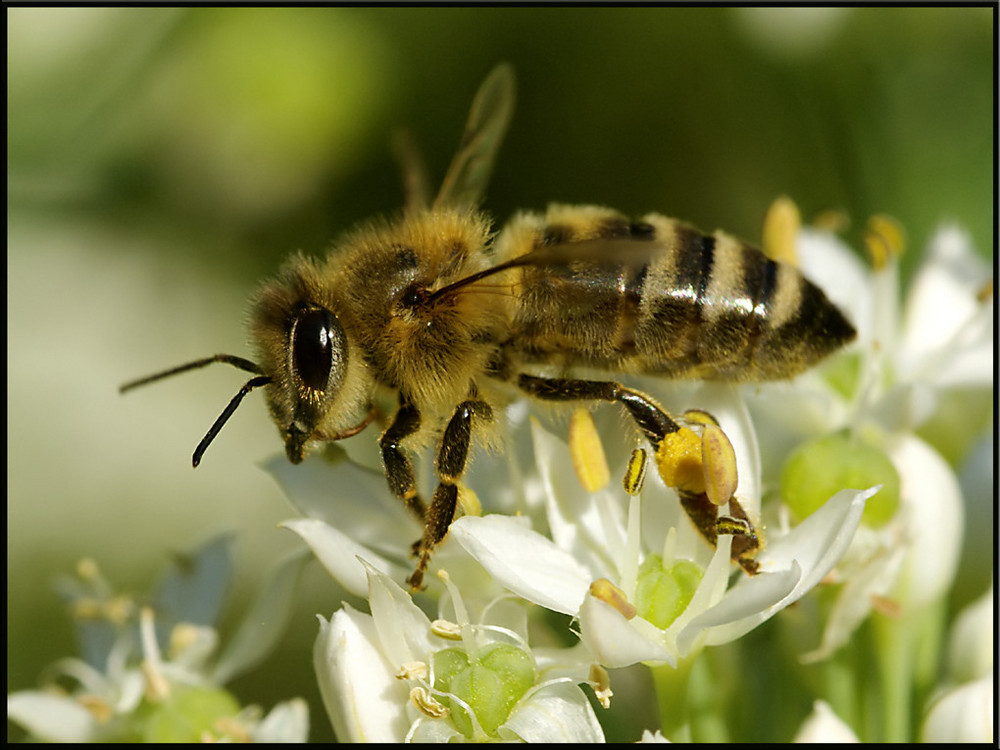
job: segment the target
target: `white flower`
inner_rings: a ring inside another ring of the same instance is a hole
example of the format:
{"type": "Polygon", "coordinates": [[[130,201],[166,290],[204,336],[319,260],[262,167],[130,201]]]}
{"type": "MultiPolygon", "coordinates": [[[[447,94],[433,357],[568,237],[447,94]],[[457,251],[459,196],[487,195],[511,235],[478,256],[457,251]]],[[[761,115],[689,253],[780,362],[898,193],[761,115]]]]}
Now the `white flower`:
{"type": "Polygon", "coordinates": [[[946,743],[965,742],[993,742],[994,713],[996,705],[994,677],[994,647],[995,625],[994,591],[991,587],[984,595],[963,610],[952,625],[947,652],[947,688],[940,690],[924,717],[921,734],[922,741],[946,743]]]}
{"type": "Polygon", "coordinates": [[[822,743],[826,744],[839,743],[856,743],[860,741],[851,729],[840,719],[826,702],[819,700],[814,703],[813,711],[800,728],[793,739],[794,743],[822,743]]]}
{"type": "MultiPolygon", "coordinates": [[[[704,645],[718,645],[738,638],[805,594],[831,569],[846,548],[859,521],[865,499],[875,492],[844,491],[786,536],[771,539],[759,558],[762,572],[728,588],[730,537],[720,535],[718,547],[703,569],[703,575],[682,613],[666,626],[655,625],[591,589],[594,583],[604,578],[621,589],[627,602],[634,602],[640,557],[661,553],[665,568],[675,561],[680,533],[695,535],[684,526],[660,525],[679,523],[675,512],[669,520],[654,518],[670,497],[663,485],[647,479],[641,507],[637,499],[632,500],[627,514],[614,510],[613,489],[589,494],[576,485],[567,447],[536,423],[532,426],[535,448],[548,493],[549,522],[555,542],[528,527],[526,520],[497,516],[462,518],[453,524],[451,535],[503,585],[528,601],[580,618],[581,637],[598,663],[615,668],[642,661],[674,663],[704,645]],[[651,549],[642,540],[653,538],[651,549]]],[[[723,424],[735,447],[753,444],[737,428],[723,424]]]]}
{"type": "MultiPolygon", "coordinates": [[[[504,456],[483,473],[478,462],[462,480],[479,490],[487,507],[507,514],[459,517],[435,552],[432,567],[454,570],[458,587],[477,610],[505,590],[533,603],[574,618],[581,643],[571,649],[531,650],[539,683],[562,679],[534,692],[559,708],[554,714],[542,701],[519,703],[495,726],[456,721],[453,714],[478,715],[431,672],[437,647],[426,617],[394,583],[410,573],[410,545],[422,530],[386,489],[383,474],[342,459],[337,464],[316,456],[293,468],[280,458],[269,467],[305,517],[284,524],[304,538],[332,575],[356,596],[371,596],[371,616],[347,607],[323,624],[317,644],[317,670],[329,713],[341,738],[434,740],[525,735],[536,722],[560,736],[573,712],[580,682],[590,682],[602,702],[612,694],[597,668],[687,663],[704,647],[734,641],[806,594],[822,580],[841,584],[819,648],[810,657],[822,658],[844,643],[877,602],[903,601],[902,614],[939,600],[953,579],[961,533],[961,497],[951,469],[927,441],[913,434],[954,384],[983,386],[982,354],[993,329],[979,302],[965,309],[965,324],[952,320],[930,348],[903,332],[922,326],[919,304],[911,302],[900,325],[894,267],[874,273],[826,236],[819,252],[824,290],[844,307],[859,329],[860,375],[844,377],[851,353],[788,384],[764,385],[750,394],[763,445],[735,388],[712,386],[664,402],[704,408],[716,416],[734,448],[739,475],[736,497],[766,538],[757,576],[732,575],[731,537],[723,534],[712,549],[682,512],[674,494],[651,473],[638,500],[614,486],[592,492],[581,489],[566,445],[535,421],[519,420],[504,456]],[[777,470],[792,447],[813,435],[833,436],[834,456],[847,431],[874,455],[874,466],[888,473],[895,486],[877,496],[882,473],[873,481],[834,481],[822,470],[797,477],[795,483],[819,494],[809,512],[769,503],[762,523],[761,497],[778,485],[777,470]],[[947,364],[954,355],[976,371],[963,381],[947,364]],[[505,475],[501,482],[481,481],[491,470],[505,475]]],[[[911,295],[913,301],[944,294],[956,259],[944,252],[911,295]]],[[[461,627],[488,632],[490,617],[456,617],[461,627]]],[[[508,627],[524,645],[524,628],[508,627]]],[[[642,383],[643,390],[656,394],[661,385],[642,383]]],[[[430,465],[419,474],[432,481],[430,465]]],[[[803,249],[804,262],[818,253],[803,249]]]]}
{"type": "Polygon", "coordinates": [[[921,733],[921,741],[935,743],[994,743],[994,713],[996,706],[996,697],[992,677],[984,677],[973,682],[967,683],[946,692],[933,704],[924,722],[921,733]]]}
{"type": "Polygon", "coordinates": [[[346,606],[326,622],[322,617],[314,662],[325,705],[340,741],[370,742],[496,740],[583,742],[603,741],[603,733],[583,691],[572,679],[544,674],[558,671],[546,666],[531,651],[523,634],[503,625],[470,622],[457,587],[447,584],[457,622],[431,621],[391,579],[368,565],[370,616],[346,606]]]}
{"type": "Polygon", "coordinates": [[[395,679],[395,670],[384,655],[372,617],[345,605],[328,622],[320,616],[320,632],[314,648],[314,665],[325,706],[338,739],[343,742],[397,742],[404,738],[410,722],[405,709],[409,694],[405,683],[395,679]]]}
{"type": "Polygon", "coordinates": [[[648,730],[644,730],[639,741],[641,743],[669,743],[669,740],[666,739],[659,730],[652,732],[648,730]]]}
{"type": "MultiPolygon", "coordinates": [[[[826,406],[814,410],[816,433],[843,427],[891,461],[899,478],[899,506],[888,521],[862,528],[841,569],[844,586],[827,624],[821,646],[806,659],[824,658],[845,642],[870,612],[874,602],[891,599],[904,608],[900,616],[940,600],[954,579],[961,547],[964,509],[960,489],[953,471],[939,452],[913,432],[943,408],[955,408],[949,393],[989,392],[993,385],[993,295],[981,295],[989,272],[971,250],[967,234],[953,227],[944,227],[935,235],[914,278],[904,305],[899,302],[898,260],[891,252],[882,268],[870,270],[832,234],[805,229],[800,236],[800,254],[805,272],[823,280],[824,291],[848,313],[857,327],[861,369],[860,380],[845,399],[828,387],[813,401],[826,406]]],[[[958,442],[970,440],[986,422],[975,417],[960,421],[970,437],[960,436],[958,442]]],[[[948,445],[948,435],[937,435],[939,444],[948,445]]]]}
{"type": "Polygon", "coordinates": [[[113,591],[92,561],[84,560],[78,567],[79,578],[65,581],[62,587],[74,616],[84,658],[64,658],[52,666],[52,688],[17,692],[8,696],[8,717],[40,740],[66,742],[123,741],[192,741],[210,739],[271,742],[303,742],[308,736],[308,707],[301,698],[281,703],[265,717],[257,706],[243,707],[221,684],[255,666],[269,651],[283,630],[295,582],[305,557],[298,553],[276,567],[241,626],[216,660],[217,633],[203,618],[214,620],[220,608],[219,596],[230,572],[227,536],[209,541],[187,559],[187,566],[174,566],[151,599],[157,603],[157,613],[113,591]]]}
{"type": "Polygon", "coordinates": [[[994,664],[995,595],[992,585],[982,596],[963,610],[953,623],[949,637],[947,657],[948,663],[948,678],[955,683],[967,682],[992,675],[994,664]]]}
{"type": "Polygon", "coordinates": [[[804,273],[821,281],[824,291],[849,316],[858,331],[858,349],[865,362],[855,419],[869,419],[890,430],[913,430],[925,422],[939,406],[944,390],[960,388],[993,388],[993,352],[994,308],[992,292],[986,292],[990,274],[984,262],[974,254],[968,234],[953,226],[943,226],[930,241],[904,301],[899,293],[898,257],[891,253],[881,268],[874,270],[862,263],[848,247],[831,233],[805,228],[799,238],[799,253],[804,273]]]}

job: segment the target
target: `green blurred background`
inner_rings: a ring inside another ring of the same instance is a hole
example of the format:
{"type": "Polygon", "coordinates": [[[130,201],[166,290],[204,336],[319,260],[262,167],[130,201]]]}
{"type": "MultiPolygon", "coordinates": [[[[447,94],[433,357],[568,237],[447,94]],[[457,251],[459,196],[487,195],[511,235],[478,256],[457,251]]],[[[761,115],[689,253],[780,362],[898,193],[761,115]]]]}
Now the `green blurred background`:
{"type": "MultiPolygon", "coordinates": [[[[904,225],[909,239],[908,270],[937,224],[952,220],[968,230],[982,256],[992,259],[994,240],[994,9],[727,9],[623,8],[8,9],[8,691],[33,685],[43,665],[74,651],[71,634],[50,581],[89,554],[123,590],[146,592],[172,550],[184,550],[225,527],[238,531],[234,618],[272,560],[297,542],[274,525],[289,514],[285,500],[254,464],[281,448],[259,397],[251,397],[212,446],[197,473],[190,470],[190,452],[244,379],[227,368],[209,369],[121,398],[115,387],[129,378],[218,351],[246,354],[243,323],[247,293],[293,249],[317,254],[357,220],[401,206],[401,182],[388,144],[393,129],[406,124],[417,137],[436,180],[453,152],[473,94],[495,62],[509,60],[518,71],[518,107],[485,204],[501,221],[518,208],[542,209],[550,201],[603,203],[633,214],[654,210],[757,241],[765,209],[780,193],[792,196],[808,219],[824,209],[842,209],[852,217],[851,242],[872,213],[890,213],[904,225]]],[[[330,736],[310,672],[315,611],[329,616],[343,596],[315,569],[306,578],[299,612],[283,648],[256,674],[235,685],[241,699],[266,705],[300,693],[313,699],[313,738],[330,736]]]]}

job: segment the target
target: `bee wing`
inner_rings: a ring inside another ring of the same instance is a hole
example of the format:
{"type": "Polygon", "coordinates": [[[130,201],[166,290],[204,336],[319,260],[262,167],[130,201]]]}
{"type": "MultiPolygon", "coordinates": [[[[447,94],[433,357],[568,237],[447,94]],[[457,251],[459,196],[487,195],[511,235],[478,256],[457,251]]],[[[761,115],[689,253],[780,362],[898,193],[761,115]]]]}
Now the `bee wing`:
{"type": "Polygon", "coordinates": [[[480,87],[473,101],[459,148],[450,165],[434,204],[434,209],[448,205],[471,206],[477,205],[484,193],[491,174],[494,162],[512,116],[515,102],[515,78],[512,66],[507,63],[500,63],[489,75],[480,87]]]}
{"type": "Polygon", "coordinates": [[[567,269],[578,263],[589,263],[618,267],[640,267],[648,262],[654,257],[668,251],[668,244],[654,239],[618,237],[614,238],[598,238],[567,242],[539,247],[530,252],[506,262],[500,266],[515,267],[531,266],[558,269],[567,269]]]}
{"type": "Polygon", "coordinates": [[[470,275],[437,290],[428,298],[428,302],[436,302],[462,291],[466,291],[469,286],[481,280],[511,269],[525,267],[547,268],[556,271],[572,270],[575,264],[587,263],[616,268],[631,268],[640,269],[655,257],[668,251],[668,244],[653,239],[625,238],[602,239],[598,238],[569,242],[539,247],[525,254],[470,275]]]}

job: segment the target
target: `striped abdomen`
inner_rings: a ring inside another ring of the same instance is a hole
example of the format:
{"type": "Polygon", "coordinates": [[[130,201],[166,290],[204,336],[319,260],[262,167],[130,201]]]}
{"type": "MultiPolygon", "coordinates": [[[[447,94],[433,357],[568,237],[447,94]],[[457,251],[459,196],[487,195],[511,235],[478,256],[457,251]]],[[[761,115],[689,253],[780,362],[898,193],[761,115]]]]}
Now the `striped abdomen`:
{"type": "Polygon", "coordinates": [[[570,366],[584,365],[670,377],[736,380],[766,380],[793,377],[854,338],[855,330],[834,305],[793,266],[772,261],[761,252],[725,234],[704,235],[688,225],[653,214],[634,224],[608,209],[583,208],[576,224],[572,207],[558,207],[548,213],[543,228],[521,234],[526,239],[533,235],[536,247],[557,244],[570,249],[578,243],[582,259],[573,259],[571,249],[564,263],[524,267],[521,275],[513,335],[507,345],[524,361],[570,366]],[[601,242],[607,242],[607,254],[596,257],[601,242]]]}

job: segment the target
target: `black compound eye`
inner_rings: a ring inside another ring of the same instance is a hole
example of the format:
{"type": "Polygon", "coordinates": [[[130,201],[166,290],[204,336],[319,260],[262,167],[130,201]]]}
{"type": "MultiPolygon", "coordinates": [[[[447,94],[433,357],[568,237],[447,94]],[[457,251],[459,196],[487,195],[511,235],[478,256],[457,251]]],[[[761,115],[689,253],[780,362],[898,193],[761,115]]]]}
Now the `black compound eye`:
{"type": "Polygon", "coordinates": [[[291,361],[292,371],[306,387],[314,390],[325,391],[331,384],[331,369],[340,370],[344,344],[342,330],[334,315],[325,309],[313,309],[301,312],[297,317],[291,333],[291,361]]]}

